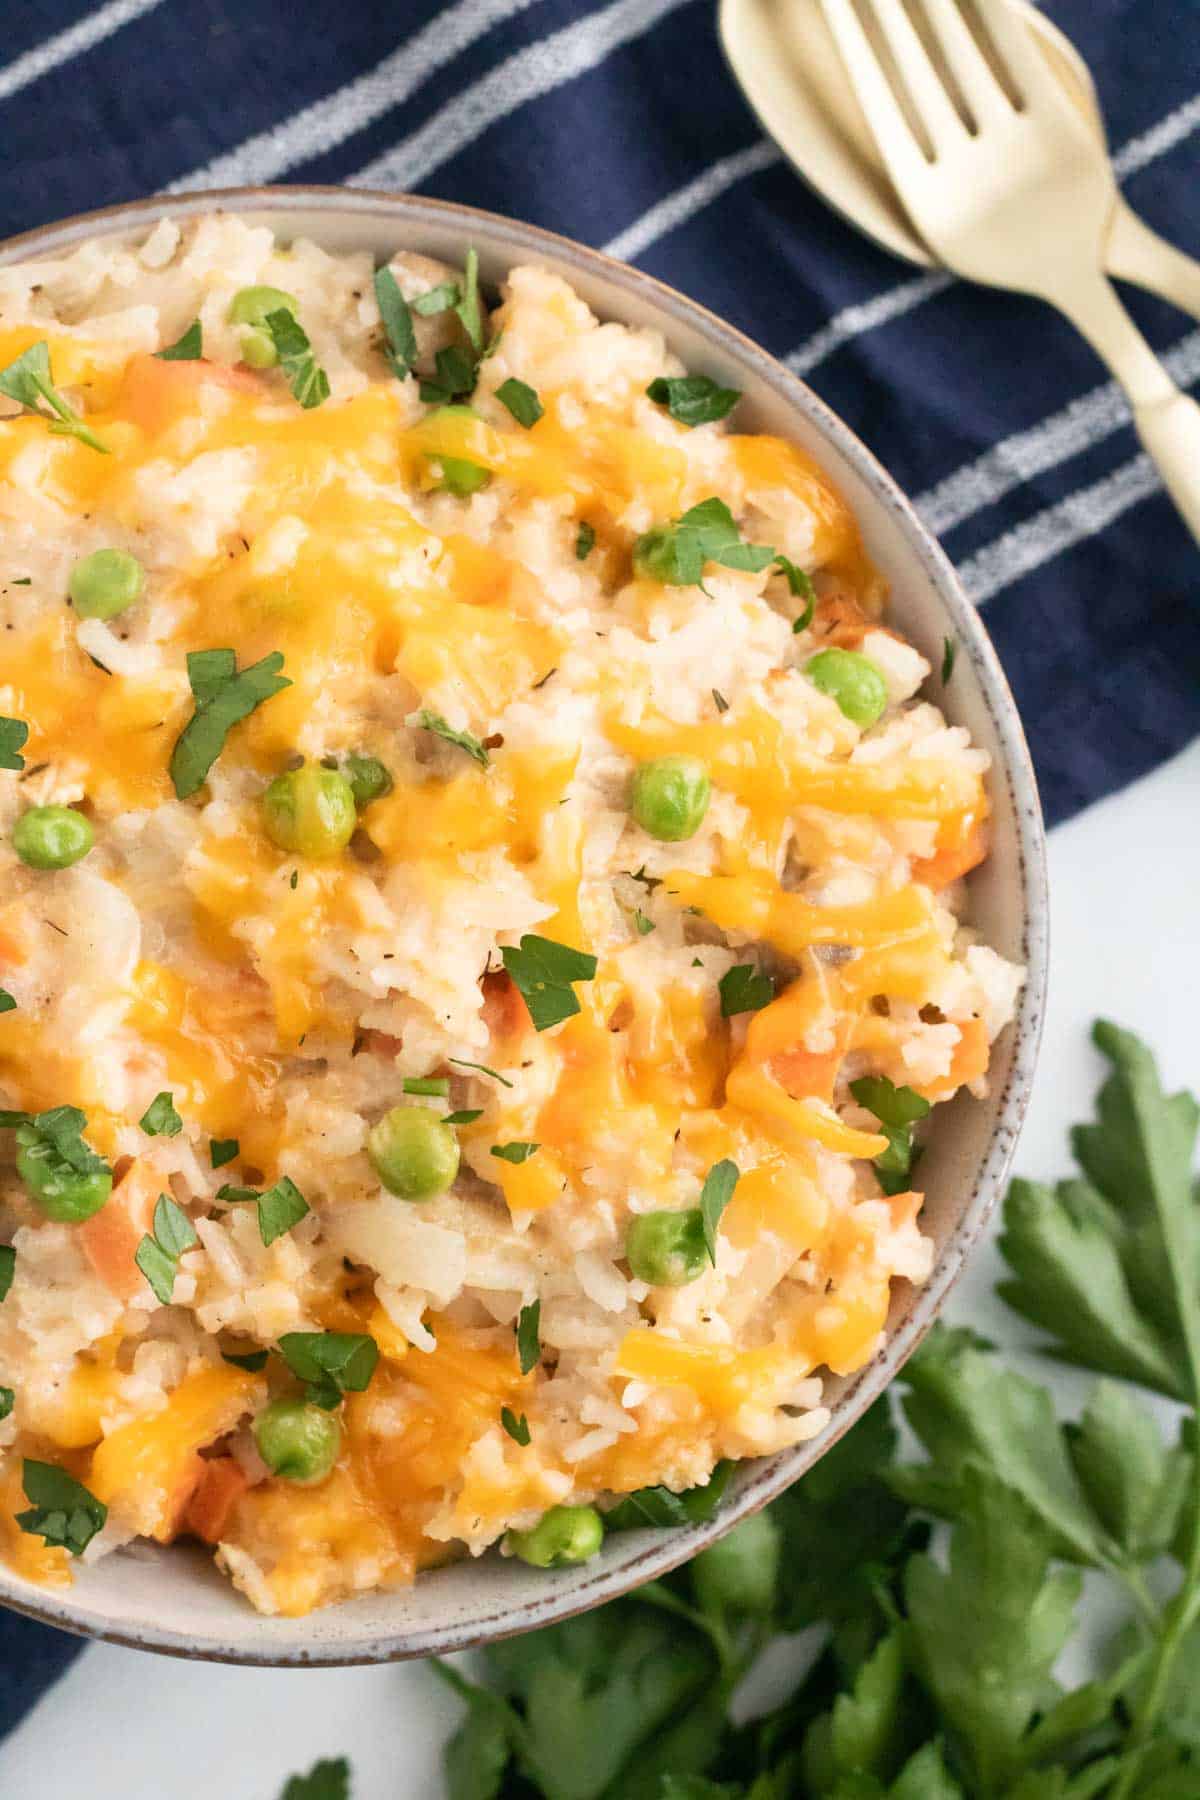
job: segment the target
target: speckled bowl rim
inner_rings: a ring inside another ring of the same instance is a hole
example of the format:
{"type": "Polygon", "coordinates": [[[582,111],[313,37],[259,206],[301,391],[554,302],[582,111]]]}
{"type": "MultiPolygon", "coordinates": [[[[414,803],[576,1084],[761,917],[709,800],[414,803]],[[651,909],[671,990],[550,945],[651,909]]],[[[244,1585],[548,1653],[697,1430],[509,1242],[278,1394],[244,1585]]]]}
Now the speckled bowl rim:
{"type": "MultiPolygon", "coordinates": [[[[670,1571],[774,1498],[806,1471],[879,1397],[930,1328],[987,1226],[1009,1167],[1030,1094],[1043,1023],[1048,969],[1048,902],[1045,833],[1034,770],[1014,699],[978,611],[967,598],[950,563],[895,482],[846,424],[805,384],[750,339],[704,307],[641,271],[560,235],[471,206],[382,190],[309,185],[222,189],[148,198],[75,215],[0,242],[0,265],[58,253],[92,236],[128,237],[166,217],[183,219],[214,210],[285,214],[298,210],[457,229],[461,236],[511,256],[544,256],[608,282],[658,311],[668,334],[672,323],[696,330],[733,363],[748,368],[845,458],[903,534],[974,669],[1003,756],[990,780],[1007,785],[1015,828],[1026,978],[1013,1023],[1008,1079],[997,1104],[995,1123],[959,1215],[928,1278],[874,1360],[858,1373],[835,1403],[830,1423],[819,1436],[790,1450],[740,1466],[737,1490],[709,1524],[630,1535],[630,1555],[572,1572],[569,1584],[550,1576],[543,1597],[496,1611],[483,1600],[475,1618],[443,1627],[363,1633],[363,1641],[314,1641],[286,1647],[257,1646],[164,1624],[109,1625],[73,1594],[37,1593],[24,1581],[16,1593],[0,1568],[0,1605],[73,1634],[188,1659],[266,1667],[351,1666],[403,1660],[473,1648],[577,1615],[670,1571]]],[[[477,1564],[484,1591],[489,1564],[477,1564]]]]}

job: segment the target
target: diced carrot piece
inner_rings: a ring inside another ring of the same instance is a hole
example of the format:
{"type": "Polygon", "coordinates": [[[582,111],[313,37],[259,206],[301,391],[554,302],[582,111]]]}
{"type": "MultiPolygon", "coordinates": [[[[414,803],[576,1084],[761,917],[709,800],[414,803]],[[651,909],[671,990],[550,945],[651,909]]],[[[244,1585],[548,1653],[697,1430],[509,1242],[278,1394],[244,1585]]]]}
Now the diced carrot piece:
{"type": "Polygon", "coordinates": [[[990,834],[987,817],[970,811],[947,823],[950,827],[939,832],[938,847],[932,856],[914,861],[912,878],[937,892],[964,876],[984,860],[990,847],[990,834]]]}
{"type": "Polygon", "coordinates": [[[183,1517],[183,1528],[209,1544],[220,1542],[233,1507],[249,1485],[248,1478],[241,1466],[232,1456],[221,1456],[205,1460],[199,1483],[192,1495],[183,1517]]]}
{"type": "Polygon", "coordinates": [[[503,970],[488,973],[482,978],[483,1016],[493,1043],[502,1044],[524,1035],[530,1028],[531,1022],[525,1003],[508,972],[503,970]]]}
{"type": "Polygon", "coordinates": [[[150,1230],[154,1208],[162,1183],[152,1168],[144,1162],[134,1161],[116,1187],[104,1207],[78,1227],[79,1241],[93,1269],[117,1297],[126,1300],[138,1292],[145,1282],[133,1258],[143,1238],[150,1230]]]}
{"type": "Polygon", "coordinates": [[[215,386],[247,394],[264,394],[266,390],[260,378],[249,370],[199,359],[187,361],[164,361],[153,355],[140,355],[131,359],[126,370],[117,406],[118,413],[155,437],[182,416],[196,410],[199,395],[204,386],[215,386]]]}
{"type": "Polygon", "coordinates": [[[779,1053],[771,1058],[770,1066],[775,1078],[793,1098],[815,1098],[831,1100],[836,1079],[845,1051],[839,1044],[831,1052],[813,1053],[800,1046],[779,1053]]]}

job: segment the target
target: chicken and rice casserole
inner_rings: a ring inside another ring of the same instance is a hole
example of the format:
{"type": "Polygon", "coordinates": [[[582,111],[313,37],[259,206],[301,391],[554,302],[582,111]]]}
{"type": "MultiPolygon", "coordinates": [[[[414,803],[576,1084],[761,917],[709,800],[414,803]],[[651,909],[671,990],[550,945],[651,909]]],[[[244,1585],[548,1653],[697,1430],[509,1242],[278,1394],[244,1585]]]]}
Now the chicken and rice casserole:
{"type": "Polygon", "coordinates": [[[599,322],[560,276],[526,265],[481,296],[471,252],[457,270],[405,252],[384,269],[220,215],[0,272],[0,1553],[21,1576],[44,1584],[135,1540],[200,1540],[256,1608],[292,1616],[496,1543],[540,1566],[588,1557],[648,1487],[715,1501],[731,1460],[779,1451],[821,1431],[825,1378],[860,1368],[879,1348],[893,1280],[929,1273],[917,1158],[930,1106],[986,1084],[991,1044],[1011,1017],[1022,974],[962,925],[963,876],[987,854],[987,756],[923,694],[930,663],[881,620],[884,593],[846,507],[813,461],[786,440],[737,431],[735,393],[682,368],[658,333],[599,322]]]}

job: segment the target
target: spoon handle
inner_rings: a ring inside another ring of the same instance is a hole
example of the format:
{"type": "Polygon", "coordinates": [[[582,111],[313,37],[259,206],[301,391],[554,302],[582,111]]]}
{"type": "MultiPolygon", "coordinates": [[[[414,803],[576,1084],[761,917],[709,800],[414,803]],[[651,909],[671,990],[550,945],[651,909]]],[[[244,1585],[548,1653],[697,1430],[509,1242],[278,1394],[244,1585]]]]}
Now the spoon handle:
{"type": "Polygon", "coordinates": [[[1123,200],[1119,200],[1114,213],[1106,252],[1106,268],[1110,275],[1153,292],[1196,318],[1200,318],[1200,261],[1178,249],[1151,229],[1123,200]]]}

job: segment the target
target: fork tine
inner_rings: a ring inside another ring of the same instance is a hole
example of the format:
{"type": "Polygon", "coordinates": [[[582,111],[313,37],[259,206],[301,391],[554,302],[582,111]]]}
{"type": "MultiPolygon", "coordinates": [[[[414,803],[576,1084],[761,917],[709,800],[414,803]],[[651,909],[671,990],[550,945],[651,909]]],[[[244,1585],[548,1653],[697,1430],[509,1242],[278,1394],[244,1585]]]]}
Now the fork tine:
{"type": "Polygon", "coordinates": [[[1015,87],[1027,104],[1036,99],[1051,100],[1060,108],[1064,97],[1061,84],[1051,71],[1032,31],[1009,0],[975,0],[976,10],[999,58],[1006,68],[1015,87]]]}
{"type": "Polygon", "coordinates": [[[941,53],[978,125],[1010,109],[1010,102],[963,15],[959,0],[923,0],[924,11],[941,53]]]}
{"type": "Polygon", "coordinates": [[[864,29],[851,0],[821,0],[824,15],[878,148],[895,179],[910,181],[927,166],[925,154],[916,139],[864,29]]]}
{"type": "Polygon", "coordinates": [[[937,153],[941,154],[965,135],[965,127],[934,65],[901,0],[865,0],[866,6],[885,37],[913,107],[937,153]]]}

